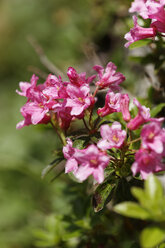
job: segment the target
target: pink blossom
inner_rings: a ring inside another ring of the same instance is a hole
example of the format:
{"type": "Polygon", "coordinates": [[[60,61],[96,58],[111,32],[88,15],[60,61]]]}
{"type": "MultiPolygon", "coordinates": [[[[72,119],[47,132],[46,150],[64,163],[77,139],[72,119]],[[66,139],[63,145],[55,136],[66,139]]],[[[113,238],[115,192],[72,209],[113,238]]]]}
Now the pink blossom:
{"type": "Polygon", "coordinates": [[[71,107],[67,107],[66,104],[66,98],[65,100],[61,102],[57,102],[56,100],[56,102],[52,107],[52,113],[56,113],[56,120],[61,129],[67,130],[68,129],[73,118],[73,116],[71,114],[71,107]]]}
{"type": "Polygon", "coordinates": [[[63,110],[57,112],[57,117],[58,125],[59,125],[61,129],[67,130],[69,128],[70,124],[73,119],[73,116],[71,116],[71,109],[70,107],[67,107],[63,108],[63,110]]]}
{"type": "Polygon", "coordinates": [[[96,85],[101,89],[108,88],[106,87],[111,88],[109,89],[113,91],[116,90],[120,90],[119,85],[121,83],[125,80],[125,78],[123,74],[119,72],[116,72],[117,67],[111,62],[109,62],[106,67],[105,72],[103,67],[98,65],[97,65],[92,68],[98,72],[99,79],[100,80],[96,82],[96,85]]]}
{"type": "Polygon", "coordinates": [[[113,148],[121,148],[123,145],[124,141],[126,137],[126,131],[121,129],[121,124],[118,122],[114,122],[111,127],[108,125],[102,125],[101,128],[101,137],[104,139],[101,139],[98,143],[98,147],[103,150],[105,150],[113,148]]]}
{"type": "Polygon", "coordinates": [[[109,162],[110,158],[104,153],[99,150],[95,145],[91,145],[85,149],[81,150],[77,150],[74,156],[74,158],[78,161],[79,167],[77,171],[75,173],[76,178],[82,181],[86,180],[90,175],[93,175],[94,179],[99,183],[102,183],[104,179],[104,170],[107,166],[109,162]]]}
{"type": "Polygon", "coordinates": [[[125,44],[126,49],[128,47],[130,47],[128,46],[136,41],[148,38],[152,38],[156,36],[156,31],[154,27],[146,28],[140,27],[137,22],[137,17],[135,16],[133,16],[134,26],[125,36],[125,39],[129,41],[125,44]]]}
{"type": "Polygon", "coordinates": [[[59,77],[59,80],[55,75],[51,75],[51,73],[46,80],[44,84],[45,88],[42,92],[43,94],[43,95],[47,97],[47,99],[59,99],[66,98],[67,96],[66,90],[65,83],[63,83],[61,77],[59,77]]]}
{"type": "Polygon", "coordinates": [[[44,105],[41,104],[43,103],[31,102],[27,102],[21,109],[21,113],[24,118],[24,120],[18,123],[16,127],[18,129],[23,128],[21,127],[27,126],[31,124],[35,125],[37,124],[44,123],[48,123],[50,121],[49,108],[48,106],[44,105]]]}
{"type": "Polygon", "coordinates": [[[148,12],[148,17],[152,19],[155,19],[154,16],[151,16],[159,13],[161,14],[162,13],[161,10],[162,9],[164,8],[165,2],[164,0],[157,0],[159,1],[151,0],[147,0],[146,5],[148,12]]]}
{"type": "Polygon", "coordinates": [[[39,101],[37,102],[41,101],[42,95],[42,90],[44,89],[44,85],[40,84],[41,85],[37,85],[37,82],[39,78],[33,74],[32,79],[31,77],[30,83],[26,82],[20,82],[19,86],[20,86],[21,91],[16,90],[16,91],[19,95],[24,96],[28,98],[28,101],[39,101]]]}
{"type": "Polygon", "coordinates": [[[90,87],[86,85],[79,87],[72,85],[68,84],[67,87],[67,91],[68,97],[66,100],[66,107],[71,107],[71,115],[74,116],[78,116],[84,113],[84,110],[88,108],[93,103],[92,100],[92,96],[89,95],[90,87]]]}
{"type": "Polygon", "coordinates": [[[121,94],[119,93],[108,92],[106,95],[105,100],[105,106],[103,108],[99,108],[97,111],[98,115],[102,117],[103,117],[109,114],[116,112],[120,112],[121,108],[120,110],[120,104],[121,94]]]}
{"type": "Polygon", "coordinates": [[[165,12],[164,7],[161,7],[156,13],[152,14],[150,14],[150,18],[153,19],[151,26],[151,27],[155,28],[158,32],[165,33],[165,12]]]}
{"type": "Polygon", "coordinates": [[[30,88],[35,88],[37,84],[37,82],[39,78],[33,74],[31,79],[30,83],[26,82],[21,82],[20,81],[19,86],[21,90],[21,91],[16,90],[17,93],[22,96],[28,97],[27,94],[27,90],[30,88]]]}
{"type": "Polygon", "coordinates": [[[72,84],[77,86],[81,86],[87,84],[88,84],[93,81],[93,80],[96,76],[94,75],[90,77],[89,76],[86,80],[86,74],[85,72],[78,74],[76,70],[73,67],[69,67],[68,70],[67,74],[71,83],[72,84]]]}
{"type": "Polygon", "coordinates": [[[131,7],[129,10],[130,13],[132,13],[136,12],[140,15],[145,19],[149,18],[148,17],[148,10],[146,6],[146,1],[148,0],[134,0],[134,2],[132,2],[131,7]]]}
{"type": "Polygon", "coordinates": [[[69,173],[69,172],[73,171],[74,174],[77,171],[78,167],[78,163],[76,159],[75,160],[74,155],[77,149],[73,148],[73,144],[71,140],[69,139],[67,139],[67,145],[63,147],[63,152],[64,156],[67,160],[65,167],[65,173],[69,173]]]}
{"type": "Polygon", "coordinates": [[[130,100],[128,94],[122,94],[121,96],[120,103],[120,107],[123,117],[124,120],[128,122],[129,120],[130,122],[131,116],[129,110],[129,104],[130,100]]]}
{"type": "Polygon", "coordinates": [[[132,168],[133,175],[136,175],[136,173],[140,172],[142,178],[145,179],[146,179],[149,174],[151,173],[160,171],[165,170],[165,164],[161,163],[161,156],[153,151],[144,149],[141,149],[136,153],[135,157],[135,161],[133,164],[131,170],[132,168]]]}
{"type": "Polygon", "coordinates": [[[145,19],[151,18],[151,15],[154,14],[160,10],[163,6],[164,4],[165,6],[165,1],[163,0],[158,1],[152,0],[134,0],[134,2],[132,2],[131,7],[129,10],[130,13],[136,12],[145,19]]]}
{"type": "Polygon", "coordinates": [[[163,148],[164,150],[163,144],[165,143],[165,139],[163,130],[161,128],[160,124],[156,122],[151,122],[151,123],[144,126],[141,132],[142,142],[143,149],[144,148],[150,149],[152,150],[159,154],[163,153],[163,148]]]}
{"type": "Polygon", "coordinates": [[[138,129],[141,125],[149,121],[150,121],[150,109],[145,107],[146,106],[143,106],[139,103],[137,99],[134,99],[134,103],[138,108],[139,111],[137,115],[134,119],[131,119],[127,126],[129,129],[134,130],[138,129]]]}

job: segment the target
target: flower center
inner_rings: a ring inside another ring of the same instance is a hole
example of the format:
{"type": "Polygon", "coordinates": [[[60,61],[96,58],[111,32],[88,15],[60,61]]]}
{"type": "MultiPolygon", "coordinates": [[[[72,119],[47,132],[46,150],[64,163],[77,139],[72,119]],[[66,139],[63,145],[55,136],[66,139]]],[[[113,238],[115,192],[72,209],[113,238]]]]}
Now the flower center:
{"type": "Polygon", "coordinates": [[[40,103],[38,105],[40,108],[44,108],[44,105],[41,103],[40,103]]]}
{"type": "Polygon", "coordinates": [[[109,103],[112,105],[114,105],[114,101],[110,99],[109,103]]]}
{"type": "Polygon", "coordinates": [[[113,138],[112,138],[115,143],[118,143],[119,139],[120,138],[115,135],[113,135],[113,138]]]}
{"type": "Polygon", "coordinates": [[[78,99],[82,104],[84,101],[84,99],[80,97],[78,99]]]}
{"type": "Polygon", "coordinates": [[[90,161],[95,167],[97,164],[97,160],[95,159],[91,159],[90,161]]]}
{"type": "Polygon", "coordinates": [[[155,133],[151,132],[148,137],[150,139],[152,139],[154,136],[154,134],[155,133]]]}
{"type": "Polygon", "coordinates": [[[146,159],[145,157],[143,161],[145,162],[143,163],[147,165],[149,162],[150,161],[149,158],[146,157],[146,159]]]}

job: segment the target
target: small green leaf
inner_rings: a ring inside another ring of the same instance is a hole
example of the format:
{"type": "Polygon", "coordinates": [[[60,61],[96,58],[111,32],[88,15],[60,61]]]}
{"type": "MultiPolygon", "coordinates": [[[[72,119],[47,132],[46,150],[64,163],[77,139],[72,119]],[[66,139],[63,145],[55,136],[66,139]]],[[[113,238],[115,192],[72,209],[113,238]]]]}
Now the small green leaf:
{"type": "Polygon", "coordinates": [[[143,207],[148,207],[148,200],[146,196],[146,194],[144,190],[138,187],[132,187],[131,190],[132,195],[137,198],[137,199],[143,207]]]}
{"type": "Polygon", "coordinates": [[[64,158],[59,157],[61,158],[57,158],[54,160],[42,170],[41,177],[43,180],[47,174],[60,163],[63,159],[64,158]]]}
{"type": "Polygon", "coordinates": [[[157,202],[159,200],[163,199],[163,188],[160,181],[157,178],[157,177],[152,174],[151,174],[145,182],[145,191],[147,195],[148,197],[149,195],[150,200],[157,202]]]}
{"type": "Polygon", "coordinates": [[[71,171],[69,174],[68,172],[68,175],[72,181],[76,182],[77,183],[82,183],[82,181],[78,180],[71,171]]]}
{"type": "Polygon", "coordinates": [[[81,139],[76,139],[73,144],[73,147],[79,149],[83,149],[84,147],[84,143],[85,141],[81,139]]]}
{"type": "Polygon", "coordinates": [[[153,117],[157,116],[158,113],[165,107],[165,103],[161,103],[159,104],[150,111],[151,115],[151,117],[153,117]]]}
{"type": "Polygon", "coordinates": [[[150,228],[145,228],[142,232],[140,237],[140,241],[142,248],[151,248],[156,246],[162,242],[165,238],[165,230],[162,229],[158,227],[148,227],[150,228]]]}
{"type": "Polygon", "coordinates": [[[148,45],[150,42],[151,44],[151,40],[147,39],[142,39],[144,40],[139,40],[133,43],[129,46],[130,49],[137,48],[148,45]]]}
{"type": "Polygon", "coordinates": [[[103,209],[104,206],[107,199],[107,198],[111,199],[115,186],[116,188],[116,184],[117,183],[108,181],[106,182],[105,182],[101,184],[97,187],[95,192],[93,196],[93,201],[94,211],[97,212],[98,212],[103,209]]]}
{"type": "Polygon", "coordinates": [[[144,220],[149,219],[150,219],[150,215],[149,212],[136,203],[132,202],[122,202],[124,203],[117,204],[114,208],[115,212],[116,212],[125,216],[135,218],[144,220]]]}

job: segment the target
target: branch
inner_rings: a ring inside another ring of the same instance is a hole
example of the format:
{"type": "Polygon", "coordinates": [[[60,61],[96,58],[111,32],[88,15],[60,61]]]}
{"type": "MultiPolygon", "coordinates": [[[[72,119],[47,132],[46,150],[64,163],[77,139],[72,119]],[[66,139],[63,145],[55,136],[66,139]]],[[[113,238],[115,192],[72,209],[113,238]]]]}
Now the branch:
{"type": "Polygon", "coordinates": [[[28,36],[27,39],[28,41],[34,49],[35,51],[38,55],[42,64],[51,72],[57,76],[60,75],[64,78],[65,78],[65,76],[61,70],[57,67],[50,61],[49,60],[45,54],[42,48],[37,41],[33,36],[28,36]]]}

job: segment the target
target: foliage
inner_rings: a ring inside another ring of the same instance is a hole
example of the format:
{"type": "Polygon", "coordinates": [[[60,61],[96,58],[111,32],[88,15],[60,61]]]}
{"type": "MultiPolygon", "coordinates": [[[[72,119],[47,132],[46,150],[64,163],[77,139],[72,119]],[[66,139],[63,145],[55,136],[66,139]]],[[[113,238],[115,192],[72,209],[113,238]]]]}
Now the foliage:
{"type": "Polygon", "coordinates": [[[141,246],[145,248],[148,248],[155,247],[164,241],[165,241],[165,230],[164,226],[165,220],[165,197],[163,193],[163,188],[160,181],[158,180],[156,176],[150,175],[146,181],[145,182],[144,186],[144,190],[140,188],[134,187],[132,187],[131,191],[133,195],[139,202],[140,203],[132,202],[123,202],[115,206],[114,209],[116,212],[129,217],[136,218],[144,220],[151,220],[157,223],[156,224],[149,227],[146,227],[142,232],[140,238],[141,246]]]}

